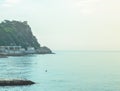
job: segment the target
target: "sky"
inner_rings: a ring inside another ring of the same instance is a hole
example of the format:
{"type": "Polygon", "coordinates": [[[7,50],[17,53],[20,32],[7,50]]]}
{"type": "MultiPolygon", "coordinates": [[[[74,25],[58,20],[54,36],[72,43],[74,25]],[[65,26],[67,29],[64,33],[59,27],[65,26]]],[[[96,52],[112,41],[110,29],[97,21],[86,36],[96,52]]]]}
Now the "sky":
{"type": "Polygon", "coordinates": [[[28,21],[28,24],[31,26],[33,34],[35,35],[42,46],[47,46],[53,50],[120,50],[120,35],[119,37],[120,31],[120,0],[0,0],[0,21],[2,21],[5,19],[9,20],[28,21]]]}

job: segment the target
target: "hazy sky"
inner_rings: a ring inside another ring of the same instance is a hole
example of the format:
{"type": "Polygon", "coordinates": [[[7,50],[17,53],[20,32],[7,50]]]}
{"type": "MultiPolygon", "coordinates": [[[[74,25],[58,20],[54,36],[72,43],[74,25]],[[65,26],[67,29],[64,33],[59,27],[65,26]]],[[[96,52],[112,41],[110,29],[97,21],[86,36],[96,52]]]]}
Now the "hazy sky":
{"type": "Polygon", "coordinates": [[[31,27],[34,34],[42,45],[45,45],[55,50],[60,49],[65,50],[63,49],[70,50],[120,50],[120,0],[0,0],[0,21],[3,21],[4,19],[13,20],[28,21],[31,27]]]}

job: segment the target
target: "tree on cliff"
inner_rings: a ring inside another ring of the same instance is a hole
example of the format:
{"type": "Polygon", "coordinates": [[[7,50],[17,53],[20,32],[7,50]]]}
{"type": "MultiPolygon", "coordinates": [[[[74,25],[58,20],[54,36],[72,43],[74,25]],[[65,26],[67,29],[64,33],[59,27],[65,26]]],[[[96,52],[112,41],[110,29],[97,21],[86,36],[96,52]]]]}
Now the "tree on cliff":
{"type": "Polygon", "coordinates": [[[0,46],[16,46],[14,45],[19,46],[21,46],[26,49],[28,46],[34,47],[35,49],[39,49],[40,47],[40,45],[37,41],[36,37],[33,35],[30,27],[27,23],[27,21],[22,22],[13,20],[14,21],[5,20],[4,21],[0,23],[0,46]]]}

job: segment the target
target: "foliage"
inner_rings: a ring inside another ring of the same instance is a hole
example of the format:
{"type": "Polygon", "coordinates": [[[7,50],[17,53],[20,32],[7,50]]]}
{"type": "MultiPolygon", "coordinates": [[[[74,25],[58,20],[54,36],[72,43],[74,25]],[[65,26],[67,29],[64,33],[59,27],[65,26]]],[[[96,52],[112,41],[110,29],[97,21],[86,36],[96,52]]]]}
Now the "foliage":
{"type": "Polygon", "coordinates": [[[22,22],[18,21],[14,21],[4,20],[4,21],[0,23],[0,46],[14,46],[18,45],[16,46],[21,46],[26,49],[28,47],[33,47],[37,49],[41,48],[40,47],[40,45],[37,41],[36,37],[33,35],[30,27],[27,23],[27,21],[22,22]]]}

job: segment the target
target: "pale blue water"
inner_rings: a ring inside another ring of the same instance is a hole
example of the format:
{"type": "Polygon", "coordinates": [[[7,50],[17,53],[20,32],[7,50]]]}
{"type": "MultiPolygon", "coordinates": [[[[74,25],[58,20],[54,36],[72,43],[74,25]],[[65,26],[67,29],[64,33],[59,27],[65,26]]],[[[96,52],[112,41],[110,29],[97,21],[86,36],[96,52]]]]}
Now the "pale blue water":
{"type": "Polygon", "coordinates": [[[54,55],[32,55],[20,57],[18,57],[0,58],[0,78],[22,78],[30,80],[35,81],[37,84],[29,86],[20,86],[8,87],[10,86],[4,87],[0,86],[0,91],[120,91],[120,52],[84,52],[66,51],[60,52],[56,52],[56,54],[54,55]],[[47,70],[47,72],[44,71],[47,70]]]}

